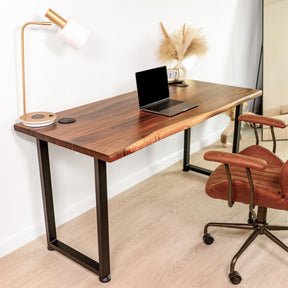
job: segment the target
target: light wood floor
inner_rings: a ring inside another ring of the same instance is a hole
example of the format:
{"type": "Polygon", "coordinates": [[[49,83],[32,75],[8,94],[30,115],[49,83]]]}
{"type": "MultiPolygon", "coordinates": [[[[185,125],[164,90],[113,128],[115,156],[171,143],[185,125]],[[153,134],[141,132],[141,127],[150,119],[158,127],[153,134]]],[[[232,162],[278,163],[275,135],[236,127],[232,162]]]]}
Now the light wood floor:
{"type": "MultiPolygon", "coordinates": [[[[46,239],[42,237],[0,259],[0,286],[4,288],[69,288],[89,288],[96,287],[119,288],[177,288],[234,287],[229,281],[227,276],[231,259],[248,236],[250,232],[217,228],[210,229],[216,241],[210,246],[205,245],[202,240],[203,226],[210,221],[226,221],[243,222],[247,221],[248,207],[236,203],[232,209],[223,201],[211,199],[203,192],[207,177],[199,174],[181,172],[181,163],[178,163],[110,200],[109,201],[110,239],[111,267],[112,281],[106,284],[99,283],[97,276],[56,252],[49,252],[46,248],[46,239]]],[[[243,279],[239,287],[283,288],[288,286],[288,255],[265,236],[260,236],[241,257],[236,266],[243,279]]],[[[97,260],[96,213],[93,209],[58,228],[59,239],[97,260]]],[[[271,210],[269,212],[270,223],[288,224],[288,212],[271,210]]],[[[202,151],[192,156],[191,161],[202,164],[202,151]]],[[[277,232],[277,235],[288,243],[288,232],[277,232]]],[[[219,143],[205,149],[220,148],[219,143]]],[[[281,145],[288,145],[283,141],[281,145]]]]}

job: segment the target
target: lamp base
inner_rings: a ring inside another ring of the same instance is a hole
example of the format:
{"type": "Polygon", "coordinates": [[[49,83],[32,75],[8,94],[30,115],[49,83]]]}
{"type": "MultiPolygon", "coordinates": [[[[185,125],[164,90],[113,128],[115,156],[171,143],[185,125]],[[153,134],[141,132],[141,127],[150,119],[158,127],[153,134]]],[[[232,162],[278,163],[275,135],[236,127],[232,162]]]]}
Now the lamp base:
{"type": "Polygon", "coordinates": [[[33,113],[28,113],[20,117],[20,121],[26,126],[33,127],[39,127],[46,126],[50,125],[54,123],[57,117],[58,116],[54,113],[48,112],[31,112],[33,113]]]}

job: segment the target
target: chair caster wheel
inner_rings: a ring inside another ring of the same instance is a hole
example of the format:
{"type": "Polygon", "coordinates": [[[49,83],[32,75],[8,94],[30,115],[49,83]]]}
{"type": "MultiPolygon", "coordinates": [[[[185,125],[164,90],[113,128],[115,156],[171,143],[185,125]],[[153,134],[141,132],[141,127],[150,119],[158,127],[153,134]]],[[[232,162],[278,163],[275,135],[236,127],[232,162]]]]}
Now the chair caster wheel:
{"type": "Polygon", "coordinates": [[[206,243],[204,244],[211,245],[214,241],[214,239],[211,234],[208,233],[208,234],[203,235],[203,241],[206,243]]]}
{"type": "Polygon", "coordinates": [[[229,278],[232,283],[232,284],[236,285],[240,283],[242,279],[240,275],[237,271],[232,271],[234,272],[229,273],[229,278]]]}
{"type": "Polygon", "coordinates": [[[251,218],[250,217],[247,221],[248,224],[253,224],[253,219],[251,218]]]}

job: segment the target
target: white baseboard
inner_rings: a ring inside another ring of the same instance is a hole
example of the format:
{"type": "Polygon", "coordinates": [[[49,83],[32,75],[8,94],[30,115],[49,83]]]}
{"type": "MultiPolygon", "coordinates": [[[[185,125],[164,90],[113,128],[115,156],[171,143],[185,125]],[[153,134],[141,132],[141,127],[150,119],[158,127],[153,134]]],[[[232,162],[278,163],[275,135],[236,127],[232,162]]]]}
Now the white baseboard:
{"type": "Polygon", "coordinates": [[[45,226],[44,222],[42,223],[38,223],[30,226],[0,241],[0,258],[35,239],[45,233],[45,226]]]}
{"type": "MultiPolygon", "coordinates": [[[[166,168],[183,159],[183,151],[182,149],[171,154],[166,157],[139,171],[139,170],[135,173],[116,183],[110,184],[108,182],[108,190],[109,198],[111,198],[142,181],[165,169],[166,168]]],[[[190,147],[190,152],[191,154],[198,151],[204,147],[213,143],[220,138],[220,134],[218,133],[215,134],[202,140],[197,142],[193,142],[190,147]]]]}
{"type": "MultiPolygon", "coordinates": [[[[44,214],[42,220],[18,232],[11,236],[1,240],[0,243],[0,258],[15,250],[24,245],[41,236],[45,233],[44,214]]],[[[94,195],[90,195],[92,196],[87,197],[81,201],[76,204],[66,208],[57,215],[57,227],[82,214],[95,206],[95,199],[94,195]]]]}
{"type": "MultiPolygon", "coordinates": [[[[148,178],[173,164],[179,161],[183,158],[183,149],[176,152],[147,167],[145,167],[141,170],[134,173],[116,183],[108,183],[108,191],[109,199],[142,181],[148,178]]],[[[36,223],[0,241],[0,258],[22,246],[39,237],[45,233],[44,216],[43,220],[36,223]]],[[[57,226],[61,225],[87,211],[95,206],[95,199],[94,194],[71,206],[58,213],[57,218],[57,226]]],[[[192,142],[190,150],[193,153],[210,144],[214,143],[219,137],[219,133],[216,133],[197,142],[192,142]]]]}

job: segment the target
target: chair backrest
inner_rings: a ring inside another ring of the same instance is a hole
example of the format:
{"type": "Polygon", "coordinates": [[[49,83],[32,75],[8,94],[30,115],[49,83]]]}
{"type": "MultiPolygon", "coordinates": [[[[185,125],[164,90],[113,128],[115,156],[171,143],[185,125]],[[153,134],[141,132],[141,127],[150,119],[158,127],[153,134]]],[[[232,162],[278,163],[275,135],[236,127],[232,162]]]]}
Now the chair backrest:
{"type": "Polygon", "coordinates": [[[241,121],[248,122],[252,124],[254,129],[254,133],[256,138],[256,145],[259,145],[259,139],[256,124],[265,125],[270,127],[271,134],[273,142],[273,153],[276,153],[276,139],[274,129],[274,127],[279,128],[286,128],[288,124],[284,121],[280,119],[254,114],[249,112],[243,114],[238,117],[238,120],[241,121]]]}

